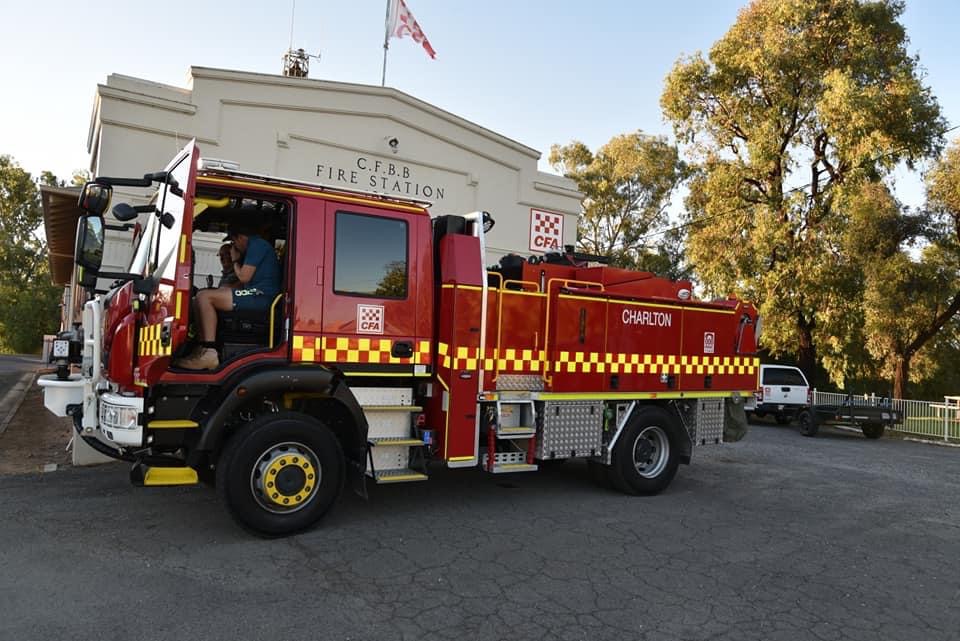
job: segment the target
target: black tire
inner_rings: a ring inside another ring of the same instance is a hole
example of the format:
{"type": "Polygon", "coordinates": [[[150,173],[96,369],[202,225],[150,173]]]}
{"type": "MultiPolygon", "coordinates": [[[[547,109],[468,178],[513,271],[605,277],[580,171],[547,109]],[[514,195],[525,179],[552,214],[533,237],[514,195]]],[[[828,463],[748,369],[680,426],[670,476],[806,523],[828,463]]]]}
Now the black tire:
{"type": "Polygon", "coordinates": [[[622,492],[635,495],[656,495],[669,485],[676,473],[679,464],[680,442],[679,425],[676,419],[664,409],[650,406],[638,409],[615,443],[608,474],[612,485],[622,492]]]}
{"type": "Polygon", "coordinates": [[[882,424],[865,424],[861,426],[861,430],[864,436],[869,439],[878,439],[882,437],[886,427],[882,424]]]}
{"type": "Polygon", "coordinates": [[[778,425],[789,425],[792,419],[791,415],[780,414],[775,415],[775,420],[778,425]]]}
{"type": "Polygon", "coordinates": [[[345,461],[339,441],[323,423],[308,415],[292,412],[281,412],[260,416],[231,435],[217,465],[216,485],[219,493],[232,517],[243,527],[257,534],[273,537],[289,535],[313,527],[332,506],[341,492],[344,481],[345,461]],[[267,478],[276,479],[275,491],[266,489],[267,478]],[[301,464],[307,472],[300,471],[301,464]],[[273,499],[265,492],[272,492],[273,499]]]}
{"type": "Polygon", "coordinates": [[[819,429],[819,425],[812,411],[808,410],[802,410],[798,416],[798,420],[801,435],[809,437],[813,437],[817,435],[819,429]]]}
{"type": "Polygon", "coordinates": [[[765,418],[766,414],[765,412],[755,411],[754,410],[753,414],[756,418],[761,419],[765,418]]]}

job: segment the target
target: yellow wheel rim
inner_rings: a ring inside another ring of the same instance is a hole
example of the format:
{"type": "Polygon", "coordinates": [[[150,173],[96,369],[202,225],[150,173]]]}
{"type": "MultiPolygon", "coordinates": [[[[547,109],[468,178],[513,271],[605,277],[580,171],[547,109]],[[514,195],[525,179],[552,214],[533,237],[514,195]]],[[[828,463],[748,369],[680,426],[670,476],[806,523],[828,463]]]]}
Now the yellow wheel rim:
{"type": "Polygon", "coordinates": [[[283,513],[295,511],[306,505],[316,493],[317,486],[321,479],[321,473],[316,455],[310,448],[300,443],[286,442],[272,447],[258,457],[251,474],[251,487],[254,497],[261,506],[274,513],[283,513]]]}

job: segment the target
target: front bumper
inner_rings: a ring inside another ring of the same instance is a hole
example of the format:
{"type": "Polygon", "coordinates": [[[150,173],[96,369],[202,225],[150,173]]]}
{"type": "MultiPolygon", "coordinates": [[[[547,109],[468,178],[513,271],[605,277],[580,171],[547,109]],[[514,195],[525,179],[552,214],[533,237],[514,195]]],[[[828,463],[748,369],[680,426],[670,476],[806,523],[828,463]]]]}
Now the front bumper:
{"type": "Polygon", "coordinates": [[[40,376],[37,383],[44,389],[44,404],[47,409],[57,416],[79,415],[83,416],[82,425],[85,435],[92,436],[96,431],[97,437],[119,447],[142,447],[144,438],[142,419],[144,402],[142,398],[124,396],[111,392],[103,393],[98,396],[92,389],[89,381],[78,374],[74,374],[67,380],[61,380],[55,375],[40,376]]]}

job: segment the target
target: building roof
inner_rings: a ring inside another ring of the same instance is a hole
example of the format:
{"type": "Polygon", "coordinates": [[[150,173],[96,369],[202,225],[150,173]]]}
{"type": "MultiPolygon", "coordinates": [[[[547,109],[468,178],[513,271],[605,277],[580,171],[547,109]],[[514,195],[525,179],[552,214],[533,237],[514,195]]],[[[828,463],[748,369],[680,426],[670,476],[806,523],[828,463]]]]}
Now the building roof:
{"type": "Polygon", "coordinates": [[[72,279],[74,264],[75,239],[78,219],[83,215],[78,203],[80,187],[54,187],[41,185],[40,189],[44,220],[44,226],[48,249],[48,259],[52,278],[54,285],[69,285],[72,279]]]}

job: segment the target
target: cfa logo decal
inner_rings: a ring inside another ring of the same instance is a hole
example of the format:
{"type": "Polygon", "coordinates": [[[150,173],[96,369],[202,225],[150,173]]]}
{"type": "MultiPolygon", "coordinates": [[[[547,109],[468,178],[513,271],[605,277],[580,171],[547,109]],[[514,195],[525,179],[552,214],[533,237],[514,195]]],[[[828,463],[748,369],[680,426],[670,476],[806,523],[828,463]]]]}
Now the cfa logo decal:
{"type": "Polygon", "coordinates": [[[531,209],[530,222],[530,228],[529,249],[538,252],[558,251],[562,250],[564,215],[535,209],[531,209]]]}
{"type": "Polygon", "coordinates": [[[380,305],[369,305],[357,304],[357,332],[368,334],[384,334],[384,307],[380,305]]]}
{"type": "Polygon", "coordinates": [[[715,351],[715,332],[705,332],[703,340],[703,352],[706,354],[713,354],[715,351]]]}

